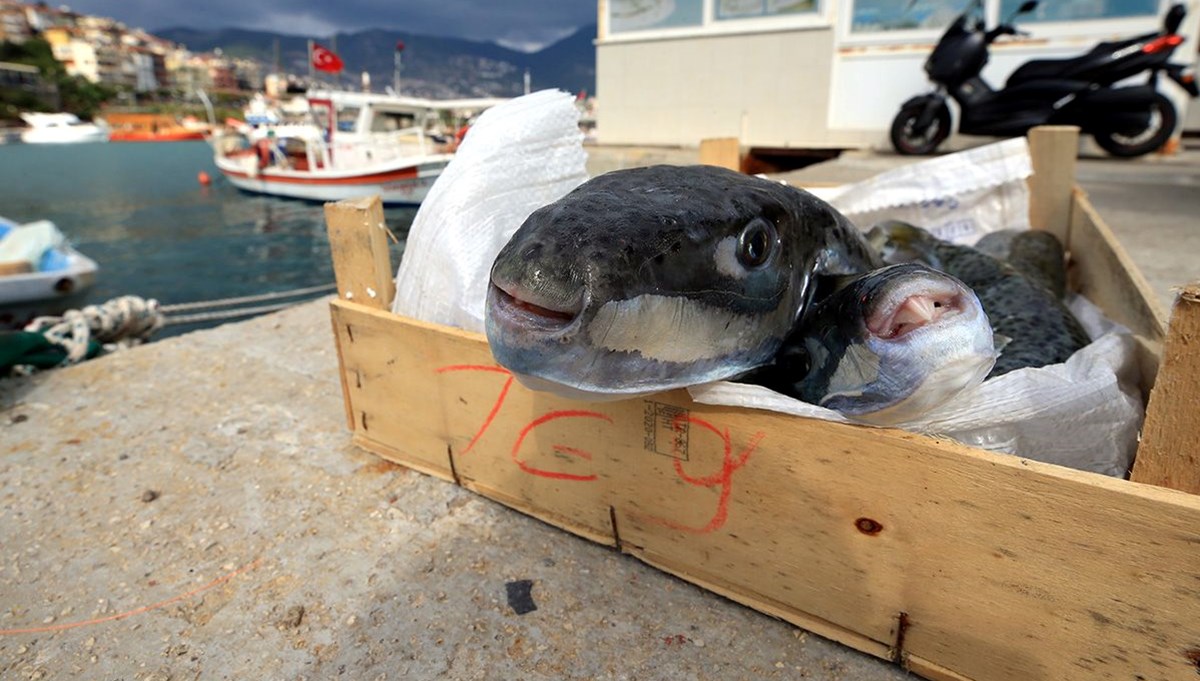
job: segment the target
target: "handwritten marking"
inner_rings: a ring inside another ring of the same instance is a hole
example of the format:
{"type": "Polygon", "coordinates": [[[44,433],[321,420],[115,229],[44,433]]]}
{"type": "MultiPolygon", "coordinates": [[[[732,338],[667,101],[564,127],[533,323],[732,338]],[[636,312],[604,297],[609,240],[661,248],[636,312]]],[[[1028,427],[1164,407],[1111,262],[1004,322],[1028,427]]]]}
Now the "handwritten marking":
{"type": "Polygon", "coordinates": [[[490,427],[504,403],[514,379],[510,372],[500,367],[485,365],[451,365],[436,369],[436,373],[445,373],[453,371],[480,371],[500,373],[506,375],[507,379],[503,385],[491,409],[478,430],[461,453],[460,456],[470,451],[490,427]]]}
{"type": "Polygon", "coordinates": [[[169,599],[124,612],[100,618],[66,623],[35,627],[0,630],[0,636],[33,633],[60,631],[122,619],[164,607],[173,603],[184,600],[229,581],[240,574],[253,570],[261,564],[264,558],[259,558],[251,563],[228,573],[202,586],[169,599]]]}
{"type": "Polygon", "coordinates": [[[564,445],[556,444],[551,448],[556,452],[576,456],[586,460],[592,460],[592,454],[584,450],[564,445]]]}
{"type": "MultiPolygon", "coordinates": [[[[527,424],[521,431],[511,451],[511,457],[521,470],[537,476],[555,479],[579,481],[591,481],[597,478],[596,474],[583,475],[543,469],[532,466],[519,457],[519,451],[525,439],[534,428],[554,420],[566,418],[593,418],[612,423],[612,419],[608,416],[598,412],[583,410],[561,410],[549,412],[527,424]]],[[[578,454],[584,455],[590,460],[592,454],[579,450],[574,450],[578,454]]],[[[553,445],[556,450],[563,445],[553,445]]]]}
{"type": "Polygon", "coordinates": [[[674,471],[683,481],[695,486],[709,488],[719,485],[721,489],[714,514],[706,525],[699,527],[686,525],[664,518],[648,515],[647,521],[676,530],[696,534],[710,533],[722,527],[728,519],[729,505],[732,489],[732,479],[734,472],[743,466],[766,434],[757,432],[735,460],[732,456],[732,442],[727,428],[723,431],[704,419],[684,413],[676,417],[676,427],[682,428],[684,421],[694,424],[713,433],[723,441],[722,466],[720,472],[704,477],[693,477],[684,470],[682,460],[677,458],[673,462],[674,471]]]}

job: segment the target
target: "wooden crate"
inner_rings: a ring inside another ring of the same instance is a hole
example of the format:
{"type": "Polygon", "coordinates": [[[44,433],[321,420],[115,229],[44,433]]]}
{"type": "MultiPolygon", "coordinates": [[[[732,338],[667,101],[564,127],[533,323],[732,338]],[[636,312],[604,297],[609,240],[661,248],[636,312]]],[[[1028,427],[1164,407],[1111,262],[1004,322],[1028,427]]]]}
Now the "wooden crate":
{"type": "Polygon", "coordinates": [[[688,581],[934,680],[1197,679],[1200,658],[1200,471],[1194,459],[1200,428],[1194,415],[1200,377],[1200,288],[1189,288],[1176,305],[1169,335],[1144,281],[1073,180],[1076,131],[1039,130],[1030,135],[1034,164],[1032,222],[1063,235],[1075,260],[1075,282],[1080,291],[1138,334],[1149,413],[1131,482],[997,454],[903,431],[830,423],[753,410],[695,404],[684,391],[593,405],[526,390],[494,362],[483,336],[391,315],[392,277],[378,200],[344,202],[326,207],[340,296],[331,306],[348,422],[355,443],[373,453],[449,481],[591,540],[612,546],[688,581]]]}

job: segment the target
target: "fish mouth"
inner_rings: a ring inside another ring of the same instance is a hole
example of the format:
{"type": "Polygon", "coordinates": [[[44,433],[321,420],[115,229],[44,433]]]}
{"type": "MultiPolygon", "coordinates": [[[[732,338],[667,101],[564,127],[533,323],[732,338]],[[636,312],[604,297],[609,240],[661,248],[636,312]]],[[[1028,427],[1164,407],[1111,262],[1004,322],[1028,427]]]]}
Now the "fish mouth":
{"type": "Polygon", "coordinates": [[[584,296],[581,291],[574,301],[566,302],[549,301],[516,284],[501,285],[493,280],[489,284],[488,299],[489,314],[494,321],[510,329],[522,329],[526,331],[547,334],[561,333],[571,327],[578,319],[584,307],[584,296]]]}
{"type": "Polygon", "coordinates": [[[909,292],[891,297],[876,308],[866,321],[867,329],[875,336],[884,340],[898,340],[920,329],[939,324],[965,313],[971,308],[965,292],[955,286],[933,287],[915,293],[909,292]]]}

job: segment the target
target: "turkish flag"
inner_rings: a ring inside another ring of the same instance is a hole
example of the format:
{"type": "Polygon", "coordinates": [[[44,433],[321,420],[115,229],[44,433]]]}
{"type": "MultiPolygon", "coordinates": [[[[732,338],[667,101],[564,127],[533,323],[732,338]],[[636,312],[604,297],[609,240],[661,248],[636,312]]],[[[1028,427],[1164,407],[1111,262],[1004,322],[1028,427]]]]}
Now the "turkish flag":
{"type": "Polygon", "coordinates": [[[315,69],[321,71],[335,73],[340,72],[343,68],[343,63],[338,55],[321,45],[314,42],[312,47],[311,58],[312,63],[315,69]]]}

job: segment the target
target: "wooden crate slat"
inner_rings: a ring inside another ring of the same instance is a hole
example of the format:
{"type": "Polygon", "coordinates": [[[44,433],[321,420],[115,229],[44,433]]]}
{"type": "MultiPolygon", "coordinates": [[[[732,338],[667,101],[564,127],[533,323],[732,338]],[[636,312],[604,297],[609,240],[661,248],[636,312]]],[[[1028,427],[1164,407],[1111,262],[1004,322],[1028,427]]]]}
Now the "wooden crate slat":
{"type": "Polygon", "coordinates": [[[1168,335],[1163,352],[1162,367],[1149,404],[1142,439],[1132,473],[1133,480],[1200,494],[1200,387],[1200,281],[1185,287],[1177,298],[1168,335]]]}

